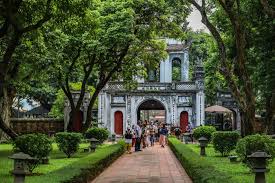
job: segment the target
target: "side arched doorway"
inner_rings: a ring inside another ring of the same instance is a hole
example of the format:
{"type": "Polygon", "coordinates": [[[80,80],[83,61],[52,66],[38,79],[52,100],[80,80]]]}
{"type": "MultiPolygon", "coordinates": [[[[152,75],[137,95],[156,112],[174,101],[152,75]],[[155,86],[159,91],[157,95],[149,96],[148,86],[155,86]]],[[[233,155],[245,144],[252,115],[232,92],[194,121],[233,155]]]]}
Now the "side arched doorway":
{"type": "Polygon", "coordinates": [[[123,113],[120,111],[116,111],[114,114],[114,120],[115,118],[114,123],[114,130],[115,134],[120,135],[124,134],[123,133],[123,113]]]}
{"type": "Polygon", "coordinates": [[[186,128],[188,125],[188,112],[184,111],[182,113],[181,111],[180,118],[180,127],[182,131],[182,132],[186,132],[186,128]]]}

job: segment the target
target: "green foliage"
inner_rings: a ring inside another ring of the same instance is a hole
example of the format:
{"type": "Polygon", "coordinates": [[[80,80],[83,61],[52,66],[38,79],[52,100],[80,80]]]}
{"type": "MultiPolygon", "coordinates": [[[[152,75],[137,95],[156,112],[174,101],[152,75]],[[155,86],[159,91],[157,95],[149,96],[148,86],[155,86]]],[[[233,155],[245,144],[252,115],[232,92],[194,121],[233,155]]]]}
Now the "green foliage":
{"type": "MultiPolygon", "coordinates": [[[[66,97],[63,91],[64,90],[59,89],[56,95],[56,99],[53,104],[53,105],[49,114],[51,116],[59,119],[63,119],[64,117],[64,105],[66,97]]],[[[75,83],[70,83],[70,86],[71,90],[78,91],[82,90],[81,89],[81,83],[79,82],[75,83]]],[[[90,86],[88,86],[87,92],[88,90],[91,95],[93,94],[95,90],[94,87],[90,86]]],[[[95,109],[97,109],[98,103],[96,99],[95,105],[92,107],[95,109]]]]}
{"type": "Polygon", "coordinates": [[[86,138],[95,138],[101,142],[102,143],[106,140],[107,140],[109,135],[109,131],[107,129],[103,128],[91,127],[93,128],[89,128],[86,132],[85,134],[86,138]]]}
{"type": "Polygon", "coordinates": [[[32,157],[40,159],[40,160],[45,157],[48,157],[52,149],[51,141],[46,135],[37,133],[39,134],[29,134],[18,136],[14,142],[13,141],[13,146],[15,150],[16,151],[20,151],[26,154],[28,154],[32,157]]]}
{"type": "Polygon", "coordinates": [[[197,139],[201,138],[199,137],[204,137],[208,139],[208,141],[211,141],[212,134],[216,131],[215,127],[211,126],[201,126],[197,127],[194,131],[193,136],[197,139]]]}
{"type": "Polygon", "coordinates": [[[229,155],[232,150],[234,150],[238,141],[238,140],[240,137],[239,133],[234,131],[220,131],[218,132],[214,132],[212,135],[212,140],[213,146],[216,151],[220,152],[222,156],[225,156],[229,155]]]}
{"type": "Polygon", "coordinates": [[[236,151],[236,152],[240,158],[243,163],[250,167],[251,165],[251,163],[247,157],[248,156],[257,151],[263,151],[272,156],[270,160],[268,161],[270,162],[274,159],[275,155],[275,141],[269,137],[270,136],[257,134],[255,135],[251,135],[247,136],[242,139],[241,138],[237,144],[236,151]]]}
{"type": "Polygon", "coordinates": [[[126,144],[124,139],[121,139],[117,141],[117,144],[119,144],[123,147],[124,147],[125,152],[127,148],[127,144],[126,144]]]}
{"type": "Polygon", "coordinates": [[[64,117],[64,110],[65,96],[64,92],[60,89],[60,91],[59,89],[56,95],[56,100],[54,102],[50,112],[49,113],[50,116],[60,119],[63,119],[64,117]]]}
{"type": "Polygon", "coordinates": [[[57,142],[59,150],[66,154],[69,159],[71,156],[72,155],[78,151],[80,142],[81,142],[82,137],[83,136],[79,133],[60,132],[56,134],[55,141],[57,142]]]}
{"type": "Polygon", "coordinates": [[[169,138],[169,145],[174,153],[185,169],[188,174],[192,179],[193,183],[222,183],[220,182],[227,183],[231,183],[230,176],[226,174],[215,169],[215,167],[210,163],[206,161],[205,157],[201,157],[198,153],[196,153],[190,149],[187,145],[181,143],[178,139],[174,138],[169,138]]]}
{"type": "Polygon", "coordinates": [[[25,134],[27,135],[23,135],[16,138],[13,143],[13,147],[15,151],[19,151],[29,155],[34,158],[38,158],[28,162],[28,168],[30,172],[34,172],[33,171],[38,165],[42,158],[48,157],[50,153],[52,150],[52,146],[51,141],[46,135],[42,134],[25,134]]]}

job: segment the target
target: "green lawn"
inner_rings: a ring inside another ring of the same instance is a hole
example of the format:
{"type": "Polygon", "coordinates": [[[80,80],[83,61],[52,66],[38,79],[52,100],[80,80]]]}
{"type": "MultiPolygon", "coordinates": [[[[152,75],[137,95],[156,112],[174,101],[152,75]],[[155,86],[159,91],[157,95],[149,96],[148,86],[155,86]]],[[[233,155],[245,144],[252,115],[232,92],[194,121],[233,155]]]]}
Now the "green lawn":
{"type": "MultiPolygon", "coordinates": [[[[103,145],[98,148],[95,153],[89,153],[83,152],[83,148],[89,146],[89,144],[81,144],[81,148],[78,153],[71,158],[67,158],[62,152],[58,151],[56,144],[53,144],[53,150],[50,156],[50,164],[46,165],[39,165],[39,167],[34,170],[34,173],[42,173],[42,175],[36,176],[27,176],[25,183],[36,183],[40,182],[51,183],[56,183],[69,180],[73,177],[80,174],[82,168],[90,167],[104,157],[108,156],[113,152],[117,151],[121,147],[118,145],[103,145]]],[[[9,171],[13,169],[13,161],[7,158],[12,154],[12,145],[2,144],[0,146],[0,177],[1,183],[13,183],[13,178],[9,171]]]]}
{"type": "MultiPolygon", "coordinates": [[[[239,183],[250,183],[254,182],[254,174],[250,173],[249,169],[242,164],[240,163],[230,163],[229,159],[226,157],[222,157],[217,153],[213,149],[212,145],[209,145],[206,150],[207,156],[208,157],[203,158],[204,160],[208,162],[215,167],[215,169],[219,171],[229,175],[231,177],[232,182],[239,183]]],[[[273,163],[269,165],[270,171],[270,172],[266,174],[267,176],[267,183],[275,183],[275,161],[273,161],[273,163]]],[[[198,154],[199,154],[200,150],[199,146],[194,144],[187,144],[186,146],[191,149],[198,154]]]]}

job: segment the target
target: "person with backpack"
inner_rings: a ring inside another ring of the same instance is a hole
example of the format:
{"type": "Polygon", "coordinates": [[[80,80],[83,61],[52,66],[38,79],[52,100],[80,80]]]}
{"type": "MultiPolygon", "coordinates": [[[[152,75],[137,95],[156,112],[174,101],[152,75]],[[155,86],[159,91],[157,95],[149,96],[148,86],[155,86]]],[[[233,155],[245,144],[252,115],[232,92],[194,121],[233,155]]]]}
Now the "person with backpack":
{"type": "Polygon", "coordinates": [[[132,152],[131,151],[132,141],[132,137],[133,135],[129,127],[126,132],[124,138],[125,136],[125,141],[127,148],[127,153],[131,154],[132,152]]]}
{"type": "Polygon", "coordinates": [[[164,148],[166,144],[166,139],[168,135],[168,129],[167,129],[165,124],[164,123],[160,129],[160,143],[161,147],[163,147],[164,148]]]}

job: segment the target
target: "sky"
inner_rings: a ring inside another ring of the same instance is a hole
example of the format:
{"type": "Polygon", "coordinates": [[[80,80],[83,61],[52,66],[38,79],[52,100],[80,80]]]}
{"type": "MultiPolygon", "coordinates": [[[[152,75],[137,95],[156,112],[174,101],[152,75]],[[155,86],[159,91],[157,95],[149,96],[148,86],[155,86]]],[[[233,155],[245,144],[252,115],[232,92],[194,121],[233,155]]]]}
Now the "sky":
{"type": "Polygon", "coordinates": [[[205,24],[201,23],[201,16],[199,12],[199,11],[194,8],[193,7],[193,11],[188,18],[189,26],[194,30],[198,30],[205,29],[207,32],[207,28],[203,25],[205,24]]]}

